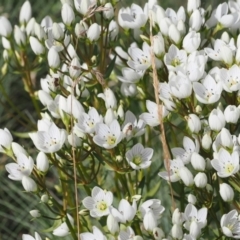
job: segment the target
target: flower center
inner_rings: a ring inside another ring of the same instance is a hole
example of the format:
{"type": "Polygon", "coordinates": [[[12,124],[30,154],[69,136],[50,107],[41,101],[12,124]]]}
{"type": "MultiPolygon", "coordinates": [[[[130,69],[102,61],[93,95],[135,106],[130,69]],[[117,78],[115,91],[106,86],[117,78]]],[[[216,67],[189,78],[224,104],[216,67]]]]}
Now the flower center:
{"type": "Polygon", "coordinates": [[[105,211],[108,207],[106,203],[107,202],[102,201],[97,204],[97,209],[101,211],[105,211]]]}
{"type": "Polygon", "coordinates": [[[133,159],[133,163],[137,165],[140,165],[142,163],[142,159],[141,156],[135,156],[133,159]]]}
{"type": "Polygon", "coordinates": [[[110,135],[107,137],[107,141],[108,145],[114,145],[116,141],[116,137],[112,135],[110,135]]]}
{"type": "Polygon", "coordinates": [[[171,65],[175,67],[181,64],[181,62],[179,58],[180,57],[176,57],[172,60],[171,65]]]}
{"type": "Polygon", "coordinates": [[[224,168],[226,173],[230,174],[231,173],[233,172],[234,168],[233,164],[232,163],[229,163],[225,164],[224,168]]]}

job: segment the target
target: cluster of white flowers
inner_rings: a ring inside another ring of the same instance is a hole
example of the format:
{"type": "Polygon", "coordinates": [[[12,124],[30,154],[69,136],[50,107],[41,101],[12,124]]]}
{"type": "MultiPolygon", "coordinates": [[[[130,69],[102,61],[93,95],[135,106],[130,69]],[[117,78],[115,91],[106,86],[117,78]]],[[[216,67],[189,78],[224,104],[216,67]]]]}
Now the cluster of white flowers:
{"type": "MultiPolygon", "coordinates": [[[[39,24],[33,17],[30,3],[26,0],[20,11],[20,25],[13,28],[10,22],[5,16],[0,16],[0,33],[2,40],[4,61],[12,66],[20,66],[23,74],[27,71],[24,67],[23,54],[17,53],[27,48],[31,48],[37,60],[31,64],[34,69],[46,59],[49,69],[48,74],[40,80],[41,89],[31,89],[31,79],[24,78],[25,89],[29,92],[35,107],[39,101],[42,106],[36,128],[27,134],[36,148],[36,163],[23,147],[13,141],[13,137],[8,129],[0,129],[0,151],[12,158],[14,162],[6,164],[9,179],[22,182],[25,191],[34,193],[53,211],[49,214],[59,214],[61,221],[56,220],[52,234],[60,237],[71,236],[82,240],[101,239],[135,240],[148,239],[179,239],[220,238],[224,236],[240,239],[240,223],[237,209],[239,202],[236,196],[240,191],[239,157],[240,153],[240,135],[238,123],[240,116],[240,17],[240,2],[232,0],[218,5],[214,10],[202,8],[200,0],[188,0],[187,9],[181,7],[176,11],[170,8],[164,9],[154,0],[149,0],[143,8],[135,3],[126,8],[120,8],[117,17],[114,12],[119,1],[91,0],[62,1],[61,23],[54,22],[48,15],[39,24]],[[152,197],[150,189],[160,181],[169,182],[171,198],[176,200],[172,204],[172,218],[166,231],[160,220],[166,207],[162,206],[157,189],[152,197]],[[63,202],[50,191],[45,175],[53,168],[59,179],[58,193],[63,202]],[[169,157],[162,158],[155,140],[157,135],[166,135],[167,146],[163,145],[164,151],[169,147],[169,157]],[[153,168],[160,165],[151,161],[156,159],[165,169],[158,169],[158,174],[153,168]],[[76,203],[68,198],[76,195],[76,203]],[[227,206],[227,210],[233,209],[228,214],[222,206],[227,206]],[[152,79],[158,77],[158,86],[152,79]],[[104,226],[104,221],[96,222],[100,218],[106,219],[104,226]],[[112,206],[119,201],[118,209],[112,206]],[[218,227],[218,231],[210,230],[218,227]],[[126,43],[120,38],[127,39],[126,43]]],[[[35,233],[35,238],[26,234],[22,235],[23,240],[41,240],[40,234],[35,233]]],[[[44,218],[36,208],[30,214],[35,218],[44,218]]]]}

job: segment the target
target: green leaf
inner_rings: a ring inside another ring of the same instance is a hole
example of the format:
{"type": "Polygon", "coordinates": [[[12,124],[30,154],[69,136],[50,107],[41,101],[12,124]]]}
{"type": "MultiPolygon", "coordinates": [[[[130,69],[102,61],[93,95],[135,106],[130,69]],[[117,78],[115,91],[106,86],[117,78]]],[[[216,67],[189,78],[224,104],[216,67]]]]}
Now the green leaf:
{"type": "Polygon", "coordinates": [[[50,228],[42,230],[42,232],[48,233],[46,232],[51,232],[61,225],[62,224],[62,220],[60,219],[56,220],[55,219],[54,223],[50,228]]]}
{"type": "Polygon", "coordinates": [[[112,60],[108,66],[106,70],[106,72],[103,77],[104,77],[104,79],[110,78],[109,77],[115,65],[115,61],[117,56],[116,54],[115,56],[112,60]]]}

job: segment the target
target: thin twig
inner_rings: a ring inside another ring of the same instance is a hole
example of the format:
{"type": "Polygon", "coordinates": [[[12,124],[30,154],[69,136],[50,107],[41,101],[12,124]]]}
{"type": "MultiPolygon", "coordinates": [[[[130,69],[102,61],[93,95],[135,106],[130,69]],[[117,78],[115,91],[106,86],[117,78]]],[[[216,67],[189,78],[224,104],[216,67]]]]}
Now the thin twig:
{"type": "Polygon", "coordinates": [[[150,12],[149,16],[150,24],[150,37],[151,49],[150,47],[151,55],[151,60],[153,72],[153,83],[154,89],[155,99],[158,109],[158,117],[160,124],[160,139],[162,144],[163,150],[163,154],[166,168],[168,173],[170,188],[172,205],[173,211],[175,208],[175,203],[173,195],[173,190],[171,185],[170,176],[170,162],[171,156],[167,145],[165,132],[162,114],[162,104],[160,104],[160,102],[158,94],[159,88],[159,84],[156,67],[155,62],[155,56],[153,50],[153,44],[152,25],[153,25],[152,20],[152,16],[150,12]]]}

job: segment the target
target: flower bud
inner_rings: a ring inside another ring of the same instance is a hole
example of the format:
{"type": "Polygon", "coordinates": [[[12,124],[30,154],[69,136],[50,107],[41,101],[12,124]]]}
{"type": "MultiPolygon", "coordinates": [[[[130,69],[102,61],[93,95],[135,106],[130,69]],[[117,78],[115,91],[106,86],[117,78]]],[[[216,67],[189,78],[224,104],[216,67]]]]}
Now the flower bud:
{"type": "Polygon", "coordinates": [[[0,35],[7,38],[11,35],[12,31],[12,26],[9,20],[4,16],[0,16],[0,35]]]}
{"type": "Polygon", "coordinates": [[[184,219],[183,220],[183,216],[181,212],[180,212],[178,208],[176,208],[173,213],[172,218],[172,223],[175,224],[181,225],[182,224],[184,219]]]}
{"type": "Polygon", "coordinates": [[[233,200],[234,196],[234,192],[232,188],[229,184],[225,183],[221,183],[220,185],[220,189],[219,191],[221,196],[223,200],[223,201],[227,202],[231,202],[233,200]]]}
{"type": "Polygon", "coordinates": [[[161,20],[159,25],[161,33],[165,36],[168,36],[169,34],[169,28],[172,23],[170,19],[166,17],[161,20]]]}
{"type": "Polygon", "coordinates": [[[157,227],[157,220],[152,210],[148,210],[145,214],[144,217],[143,222],[145,230],[150,231],[151,231],[155,228],[157,227]]]}
{"type": "Polygon", "coordinates": [[[209,117],[208,121],[209,123],[209,127],[212,129],[210,130],[216,131],[220,131],[225,125],[225,118],[223,113],[218,107],[217,109],[213,109],[210,114],[209,117]]]}
{"type": "Polygon", "coordinates": [[[203,22],[202,17],[200,12],[197,8],[191,15],[190,19],[189,20],[189,25],[190,29],[196,31],[197,33],[200,29],[202,25],[202,20],[203,22]]]}
{"type": "Polygon", "coordinates": [[[45,41],[43,40],[47,39],[47,37],[46,32],[45,32],[43,27],[39,24],[35,22],[34,26],[34,30],[35,34],[39,41],[45,41]]]}
{"type": "Polygon", "coordinates": [[[110,20],[108,19],[112,19],[114,16],[114,9],[111,3],[106,3],[104,7],[106,10],[103,11],[103,16],[104,18],[110,20]]]}
{"type": "Polygon", "coordinates": [[[159,33],[153,37],[153,50],[155,55],[158,56],[162,56],[165,52],[165,47],[164,40],[161,33],[159,33]]]}
{"type": "Polygon", "coordinates": [[[71,62],[69,69],[69,74],[72,79],[76,79],[80,76],[81,70],[81,65],[79,61],[78,57],[74,57],[71,62]]]}
{"type": "Polygon", "coordinates": [[[181,38],[180,32],[178,31],[177,27],[173,24],[171,24],[168,30],[168,35],[171,41],[172,39],[173,43],[178,44],[180,42],[181,38]]]}
{"type": "Polygon", "coordinates": [[[35,18],[31,18],[30,21],[29,20],[26,26],[26,34],[29,36],[35,34],[35,21],[36,23],[35,18]]]}
{"type": "Polygon", "coordinates": [[[59,67],[60,63],[60,59],[59,55],[57,51],[54,47],[52,47],[49,49],[48,56],[48,63],[51,68],[55,69],[59,67]]]}
{"type": "Polygon", "coordinates": [[[206,162],[204,158],[202,156],[195,152],[193,152],[191,158],[191,163],[194,169],[198,171],[204,171],[206,166],[206,162]]]}
{"type": "Polygon", "coordinates": [[[222,39],[225,43],[229,43],[230,39],[230,38],[229,34],[225,31],[224,31],[221,36],[221,41],[222,39]]]}
{"type": "Polygon", "coordinates": [[[195,205],[197,201],[196,197],[192,194],[189,194],[188,197],[188,203],[190,203],[194,205],[195,205]]]}
{"type": "Polygon", "coordinates": [[[75,134],[74,133],[70,133],[67,137],[68,141],[69,144],[74,147],[78,147],[81,146],[82,142],[80,137],[79,137],[75,134]]]}
{"type": "Polygon", "coordinates": [[[212,139],[210,135],[210,132],[208,132],[204,134],[201,141],[202,145],[203,148],[207,150],[210,149],[211,145],[212,147],[212,139]]]}
{"type": "Polygon", "coordinates": [[[174,224],[171,230],[172,237],[175,239],[182,239],[183,235],[183,233],[182,226],[177,224],[174,224]]]}
{"type": "Polygon", "coordinates": [[[37,190],[37,186],[34,180],[31,178],[27,176],[23,176],[22,180],[22,184],[25,190],[25,191],[30,192],[36,192],[37,190]]]}
{"type": "Polygon", "coordinates": [[[179,20],[177,24],[177,28],[181,35],[182,36],[184,36],[186,33],[186,27],[184,22],[182,21],[184,20],[179,20]]]}
{"type": "Polygon", "coordinates": [[[116,217],[115,219],[112,214],[109,214],[107,218],[107,227],[110,232],[110,233],[114,235],[115,233],[119,232],[119,225],[117,219],[116,221],[116,217]]]}
{"type": "Polygon", "coordinates": [[[31,5],[29,1],[25,1],[20,10],[19,18],[19,22],[22,24],[24,24],[28,22],[31,18],[32,14],[32,10],[31,5]]]}
{"type": "Polygon", "coordinates": [[[128,96],[132,96],[136,95],[137,91],[138,91],[136,85],[137,84],[131,83],[122,83],[121,87],[120,91],[121,90],[122,95],[127,97],[128,96]]]}
{"type": "Polygon", "coordinates": [[[123,104],[120,103],[120,104],[117,110],[117,115],[122,121],[124,118],[124,113],[123,104]]]}
{"type": "Polygon", "coordinates": [[[158,227],[157,227],[153,229],[153,235],[155,240],[160,240],[164,238],[165,236],[165,235],[162,229],[158,227]]]}
{"type": "Polygon", "coordinates": [[[46,203],[48,202],[49,198],[47,194],[43,194],[41,197],[41,202],[46,203]]]}
{"type": "Polygon", "coordinates": [[[116,159],[117,162],[121,162],[123,159],[124,158],[120,155],[118,155],[117,154],[116,159]]]}
{"type": "Polygon", "coordinates": [[[104,95],[103,93],[98,94],[98,97],[102,98],[105,102],[105,105],[107,109],[109,108],[116,109],[117,107],[117,100],[114,93],[111,89],[107,87],[104,91],[104,95]]]}
{"type": "Polygon", "coordinates": [[[224,116],[227,123],[231,123],[235,124],[237,123],[240,116],[240,108],[233,105],[229,105],[225,108],[224,112],[224,116]]]}
{"type": "Polygon", "coordinates": [[[64,38],[64,33],[62,27],[57,23],[53,23],[52,28],[52,30],[53,38],[58,41],[62,41],[64,38]]]}
{"type": "Polygon", "coordinates": [[[49,167],[49,161],[45,153],[41,152],[39,152],[36,159],[36,165],[38,170],[42,172],[47,172],[47,171],[49,167]]]}
{"type": "Polygon", "coordinates": [[[14,38],[18,46],[24,46],[26,43],[26,37],[25,32],[24,32],[16,25],[15,24],[14,31],[14,38]]]}
{"type": "Polygon", "coordinates": [[[190,13],[200,7],[201,3],[201,0],[188,0],[187,5],[187,12],[190,13]]]}
{"type": "Polygon", "coordinates": [[[191,53],[197,50],[200,45],[201,42],[200,33],[196,33],[195,31],[192,31],[190,32],[184,37],[183,42],[183,47],[186,51],[187,53],[191,53]]]}
{"type": "Polygon", "coordinates": [[[186,167],[181,167],[179,170],[179,175],[181,179],[186,186],[192,186],[194,182],[193,180],[193,176],[189,169],[186,167]]]}
{"type": "Polygon", "coordinates": [[[188,115],[190,116],[186,117],[188,125],[189,128],[192,133],[198,133],[201,129],[201,122],[198,116],[194,114],[190,114],[188,115]]]}
{"type": "Polygon", "coordinates": [[[37,218],[41,216],[40,212],[38,211],[40,210],[32,210],[29,212],[30,214],[33,218],[37,218]]]}
{"type": "Polygon", "coordinates": [[[11,147],[13,139],[11,134],[7,128],[3,128],[5,129],[0,129],[0,137],[1,135],[0,142],[0,152],[5,153],[9,150],[11,149],[11,147]]]}
{"type": "Polygon", "coordinates": [[[91,42],[96,41],[99,39],[101,31],[100,32],[100,27],[97,23],[93,23],[89,28],[87,32],[87,37],[91,42]]]}
{"type": "Polygon", "coordinates": [[[111,108],[108,108],[104,118],[104,122],[108,125],[110,125],[114,119],[118,119],[117,118],[115,111],[111,108]]]}
{"type": "Polygon", "coordinates": [[[78,38],[81,38],[86,37],[86,34],[88,30],[88,26],[86,22],[84,21],[80,21],[80,23],[77,23],[75,26],[75,33],[78,38]]]}
{"type": "Polygon", "coordinates": [[[38,39],[32,36],[30,36],[29,41],[30,41],[30,45],[33,51],[36,55],[40,55],[44,53],[45,51],[45,47],[40,43],[38,39]]]}
{"type": "Polygon", "coordinates": [[[15,142],[12,142],[11,147],[12,145],[12,150],[15,156],[16,156],[20,153],[23,153],[24,155],[28,155],[28,154],[24,148],[22,146],[15,142]]]}
{"type": "Polygon", "coordinates": [[[193,221],[190,223],[190,227],[189,231],[190,233],[195,239],[198,238],[201,233],[201,228],[199,224],[195,221],[193,221]]]}
{"type": "Polygon", "coordinates": [[[11,43],[10,42],[7,38],[3,37],[2,38],[2,42],[3,48],[7,50],[11,50],[11,43]]]}
{"type": "Polygon", "coordinates": [[[195,176],[194,181],[195,184],[197,186],[195,187],[202,188],[206,187],[207,183],[207,177],[205,173],[200,172],[195,176]]]}
{"type": "Polygon", "coordinates": [[[74,12],[72,8],[68,3],[64,3],[62,6],[61,14],[63,22],[65,25],[70,26],[73,22],[75,20],[75,16],[74,12]]]}
{"type": "Polygon", "coordinates": [[[233,63],[234,58],[233,57],[233,53],[231,49],[229,48],[231,47],[226,46],[222,45],[224,46],[221,46],[220,51],[220,56],[222,57],[223,61],[226,65],[231,66],[233,63]]]}

